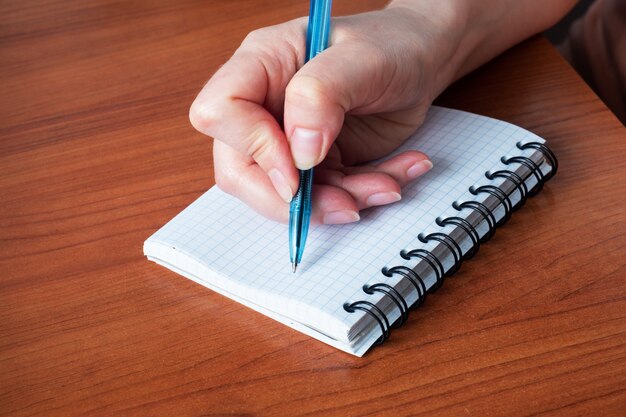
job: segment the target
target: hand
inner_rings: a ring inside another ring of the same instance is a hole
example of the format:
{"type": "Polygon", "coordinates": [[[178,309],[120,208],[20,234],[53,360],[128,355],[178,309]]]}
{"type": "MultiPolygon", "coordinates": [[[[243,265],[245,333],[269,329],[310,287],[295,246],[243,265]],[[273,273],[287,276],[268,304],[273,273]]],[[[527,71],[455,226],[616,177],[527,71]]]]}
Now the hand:
{"type": "Polygon", "coordinates": [[[470,25],[467,17],[471,15],[467,2],[442,0],[437,2],[398,0],[385,10],[333,19],[330,47],[302,67],[305,51],[306,17],[252,32],[228,62],[218,70],[201,91],[190,109],[190,120],[196,129],[214,138],[215,177],[218,186],[243,201],[266,217],[285,222],[288,218],[288,202],[298,188],[297,168],[304,169],[316,166],[312,223],[344,223],[358,220],[360,209],[391,203],[400,199],[401,187],[428,171],[432,166],[426,155],[414,151],[406,152],[379,164],[362,164],[386,155],[404,141],[422,122],[433,99],[454,79],[519,39],[512,35],[489,38],[488,32],[471,31],[476,28],[500,29],[489,22],[510,23],[503,14],[507,7],[484,8],[479,1],[473,11],[492,10],[499,13],[498,18],[483,16],[470,25]],[[473,51],[481,42],[492,46],[486,50],[473,51]]]}

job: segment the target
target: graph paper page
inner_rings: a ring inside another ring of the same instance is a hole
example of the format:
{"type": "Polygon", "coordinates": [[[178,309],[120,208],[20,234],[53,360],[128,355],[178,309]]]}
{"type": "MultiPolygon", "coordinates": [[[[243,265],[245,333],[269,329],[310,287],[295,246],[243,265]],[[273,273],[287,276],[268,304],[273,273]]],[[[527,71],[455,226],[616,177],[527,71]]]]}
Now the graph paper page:
{"type": "MultiPolygon", "coordinates": [[[[287,226],[264,219],[236,199],[213,187],[148,239],[144,250],[148,256],[157,257],[149,252],[154,243],[166,248],[171,255],[160,253],[157,258],[199,278],[200,283],[222,289],[226,295],[231,294],[254,305],[315,329],[325,335],[348,344],[354,332],[354,325],[365,313],[348,313],[343,308],[344,302],[369,299],[362,289],[364,284],[390,281],[380,273],[382,267],[407,263],[399,255],[400,250],[421,246],[416,235],[436,229],[435,218],[448,212],[453,201],[473,198],[466,192],[470,186],[489,183],[484,174],[487,170],[503,169],[500,157],[523,154],[516,146],[517,142],[544,141],[535,135],[508,123],[455,110],[433,107],[422,127],[395,152],[414,149],[427,153],[435,166],[431,171],[403,189],[401,201],[387,206],[362,210],[360,222],[338,226],[311,226],[304,255],[296,274],[292,273],[289,259],[287,226]]],[[[366,345],[376,340],[377,335],[371,335],[366,345]]]]}

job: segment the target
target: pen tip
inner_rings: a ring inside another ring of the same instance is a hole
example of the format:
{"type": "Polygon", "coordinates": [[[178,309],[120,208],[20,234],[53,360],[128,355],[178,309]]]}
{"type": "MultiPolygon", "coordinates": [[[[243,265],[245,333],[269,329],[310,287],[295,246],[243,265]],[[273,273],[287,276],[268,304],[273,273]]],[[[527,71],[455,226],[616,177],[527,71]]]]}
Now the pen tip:
{"type": "Polygon", "coordinates": [[[298,263],[294,262],[292,264],[292,273],[295,273],[296,272],[297,264],[298,263]]]}

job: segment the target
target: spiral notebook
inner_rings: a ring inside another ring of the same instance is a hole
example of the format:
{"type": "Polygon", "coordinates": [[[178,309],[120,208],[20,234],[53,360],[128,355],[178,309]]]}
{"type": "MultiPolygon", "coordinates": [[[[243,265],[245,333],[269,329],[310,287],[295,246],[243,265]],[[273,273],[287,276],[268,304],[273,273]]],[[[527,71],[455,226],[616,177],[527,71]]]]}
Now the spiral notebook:
{"type": "Polygon", "coordinates": [[[264,219],[236,199],[213,187],[144,242],[144,253],[150,259],[192,280],[308,335],[344,351],[361,357],[370,347],[386,340],[392,328],[400,326],[447,278],[462,266],[463,261],[477,253],[480,246],[531,196],[540,191],[544,183],[557,171],[557,160],[541,138],[523,129],[505,122],[456,110],[432,107],[422,127],[397,150],[417,149],[429,155],[435,166],[431,171],[402,190],[402,200],[391,205],[363,210],[359,222],[338,226],[315,226],[310,230],[304,259],[296,274],[292,273],[289,261],[287,226],[264,219]]]}

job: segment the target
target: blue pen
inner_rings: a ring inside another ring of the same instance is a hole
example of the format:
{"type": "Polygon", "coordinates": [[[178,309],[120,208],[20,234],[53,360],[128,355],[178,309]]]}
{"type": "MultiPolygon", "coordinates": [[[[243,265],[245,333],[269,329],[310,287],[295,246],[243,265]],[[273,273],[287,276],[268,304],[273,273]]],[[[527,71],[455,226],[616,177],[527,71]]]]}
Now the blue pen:
{"type": "MultiPolygon", "coordinates": [[[[289,233],[290,258],[292,265],[292,272],[295,273],[297,267],[301,260],[307,237],[310,220],[311,208],[311,197],[313,181],[313,169],[299,170],[299,187],[291,202],[290,209],[289,233]]],[[[306,43],[306,52],[305,63],[327,48],[329,37],[332,0],[311,0],[306,43]]]]}

